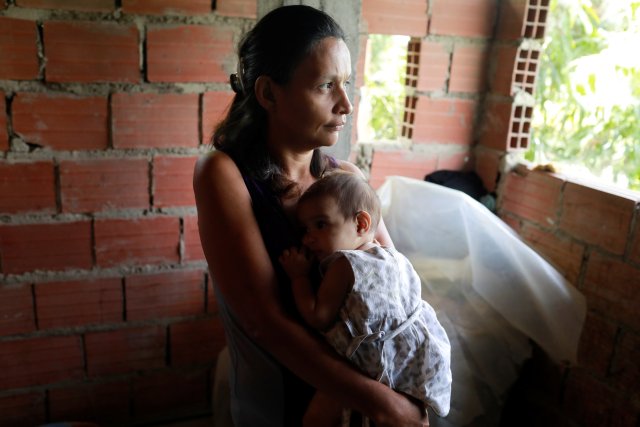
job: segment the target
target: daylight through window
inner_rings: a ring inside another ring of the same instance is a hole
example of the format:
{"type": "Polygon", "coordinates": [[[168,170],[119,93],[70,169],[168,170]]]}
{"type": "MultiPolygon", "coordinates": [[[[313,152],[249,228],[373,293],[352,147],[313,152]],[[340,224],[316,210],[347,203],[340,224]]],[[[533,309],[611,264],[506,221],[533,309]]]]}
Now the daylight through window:
{"type": "Polygon", "coordinates": [[[553,163],[559,171],[567,175],[599,180],[616,186],[640,190],[640,55],[637,50],[640,45],[640,1],[624,0],[552,0],[541,57],[535,93],[536,101],[532,125],[532,144],[524,157],[536,163],[553,163]]]}

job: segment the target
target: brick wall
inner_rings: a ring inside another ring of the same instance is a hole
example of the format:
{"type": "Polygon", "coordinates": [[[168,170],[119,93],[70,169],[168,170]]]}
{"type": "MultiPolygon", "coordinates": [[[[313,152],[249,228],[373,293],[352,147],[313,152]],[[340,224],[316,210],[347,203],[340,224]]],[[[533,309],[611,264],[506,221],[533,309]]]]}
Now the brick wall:
{"type": "Polygon", "coordinates": [[[569,368],[555,367],[539,360],[521,385],[520,412],[530,419],[542,422],[554,420],[551,425],[610,426],[637,426],[640,419],[640,320],[638,308],[640,300],[640,228],[639,222],[640,196],[637,192],[614,191],[575,181],[562,175],[533,171],[520,167],[506,175],[501,183],[499,206],[500,215],[534,248],[548,260],[587,297],[588,312],[580,343],[577,366],[569,368]],[[547,380],[542,384],[534,378],[543,372],[547,380]]]}
{"type": "MultiPolygon", "coordinates": [[[[410,135],[396,146],[375,146],[363,151],[359,146],[354,147],[354,158],[362,151],[371,156],[358,162],[370,166],[370,178],[373,186],[378,187],[389,175],[400,175],[423,179],[426,174],[440,169],[461,170],[471,170],[474,166],[474,146],[476,139],[476,126],[488,85],[487,74],[490,48],[497,17],[497,2],[493,0],[417,0],[401,2],[402,7],[395,2],[386,0],[368,0],[363,2],[362,15],[362,38],[366,40],[368,34],[396,34],[412,36],[409,58],[411,72],[407,79],[408,107],[410,135]]],[[[360,62],[364,63],[364,49],[361,49],[360,62]]]]}
{"type": "Polygon", "coordinates": [[[224,338],[198,235],[195,203],[191,185],[195,159],[207,150],[208,136],[232,98],[226,81],[234,66],[234,49],[242,32],[256,21],[257,0],[234,1],[134,0],[113,1],[1,0],[0,9],[0,293],[0,426],[29,426],[65,420],[85,420],[120,426],[206,413],[211,411],[211,390],[215,360],[224,338]]]}
{"type": "Polygon", "coordinates": [[[509,171],[509,152],[528,147],[535,80],[549,4],[548,0],[432,0],[403,2],[404,8],[394,7],[386,0],[364,0],[362,38],[371,33],[410,35],[415,46],[409,49],[417,65],[410,67],[408,112],[414,116],[409,140],[394,148],[382,146],[354,146],[354,157],[370,169],[371,182],[377,187],[390,175],[408,176],[420,179],[432,171],[442,169],[474,169],[482,179],[487,189],[498,193],[498,214],[586,295],[588,314],[580,344],[578,365],[569,368],[552,363],[539,350],[526,365],[507,402],[503,425],[534,426],[637,426],[640,422],[640,312],[637,308],[640,303],[640,195],[636,192],[621,192],[543,172],[533,172],[522,166],[509,171]]]}

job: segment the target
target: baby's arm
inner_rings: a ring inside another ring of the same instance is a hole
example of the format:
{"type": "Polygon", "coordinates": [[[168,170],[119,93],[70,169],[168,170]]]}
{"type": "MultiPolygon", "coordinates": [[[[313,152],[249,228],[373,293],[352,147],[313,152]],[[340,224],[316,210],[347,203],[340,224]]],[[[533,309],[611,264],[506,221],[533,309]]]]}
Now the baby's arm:
{"type": "Polygon", "coordinates": [[[311,326],[322,331],[328,329],[334,322],[346,296],[353,285],[354,277],[351,267],[345,257],[339,257],[328,266],[317,293],[314,293],[309,277],[310,262],[302,251],[292,248],[281,255],[280,260],[292,283],[292,290],[297,308],[304,320],[311,326]]]}

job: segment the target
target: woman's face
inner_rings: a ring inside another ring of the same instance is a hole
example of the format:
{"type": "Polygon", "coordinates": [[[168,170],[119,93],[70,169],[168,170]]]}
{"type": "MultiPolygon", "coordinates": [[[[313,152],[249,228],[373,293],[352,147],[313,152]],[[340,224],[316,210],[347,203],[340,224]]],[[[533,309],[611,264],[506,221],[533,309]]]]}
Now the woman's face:
{"type": "Polygon", "coordinates": [[[309,56],[304,59],[295,70],[289,83],[282,86],[275,84],[273,88],[274,105],[269,114],[269,132],[270,142],[285,145],[290,148],[304,150],[333,145],[337,142],[339,133],[343,128],[347,118],[353,109],[346,92],[351,73],[350,53],[343,40],[331,37],[324,39],[317,44],[309,56]]]}

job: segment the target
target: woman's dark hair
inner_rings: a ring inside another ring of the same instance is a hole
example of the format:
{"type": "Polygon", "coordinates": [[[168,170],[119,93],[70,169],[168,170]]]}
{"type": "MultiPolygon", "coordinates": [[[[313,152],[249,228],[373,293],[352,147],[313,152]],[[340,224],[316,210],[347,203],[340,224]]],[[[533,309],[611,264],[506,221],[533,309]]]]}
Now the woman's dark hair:
{"type": "MultiPolygon", "coordinates": [[[[318,42],[329,37],[345,40],[344,32],[336,22],[327,14],[310,6],[296,5],[277,8],[265,15],[243,38],[239,45],[238,72],[231,76],[232,87],[236,93],[225,119],[217,125],[212,138],[212,143],[215,148],[226,152],[256,178],[268,181],[277,195],[283,195],[295,188],[295,184],[285,178],[279,166],[269,156],[266,145],[267,113],[258,102],[254,92],[254,86],[257,78],[264,74],[278,84],[284,85],[289,82],[295,69],[304,58],[309,55],[318,42]]],[[[320,177],[326,167],[327,159],[317,148],[312,155],[311,172],[315,177],[320,177]]]]}

